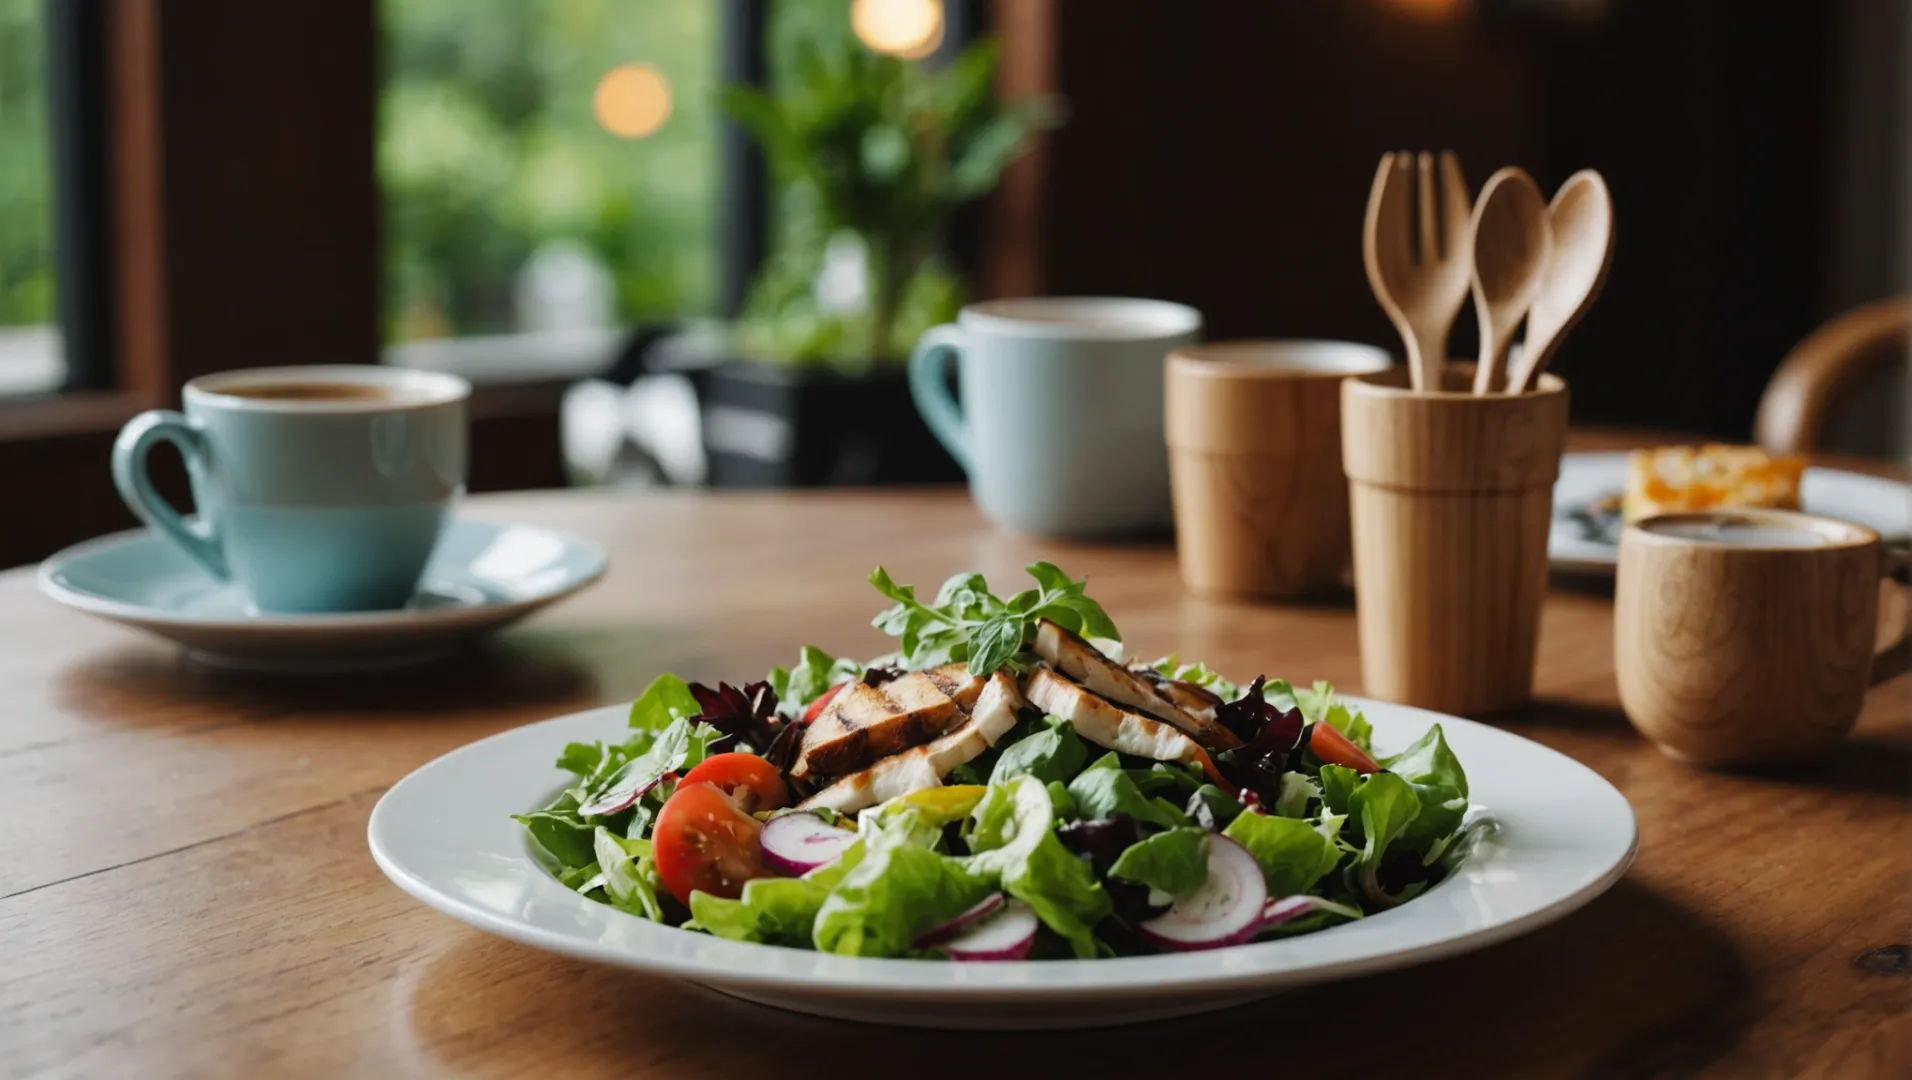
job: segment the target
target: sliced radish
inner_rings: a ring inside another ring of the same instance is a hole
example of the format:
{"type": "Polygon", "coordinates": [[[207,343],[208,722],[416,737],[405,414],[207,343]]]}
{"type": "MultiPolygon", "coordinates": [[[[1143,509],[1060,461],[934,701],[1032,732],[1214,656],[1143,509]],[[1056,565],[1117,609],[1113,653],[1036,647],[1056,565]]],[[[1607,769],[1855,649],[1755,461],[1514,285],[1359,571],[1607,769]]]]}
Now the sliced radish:
{"type": "Polygon", "coordinates": [[[1154,944],[1177,952],[1225,947],[1249,940],[1259,931],[1268,898],[1266,884],[1260,867],[1246,848],[1222,835],[1208,837],[1208,876],[1203,885],[1175,899],[1167,913],[1136,925],[1137,933],[1154,944]]]}
{"type": "Polygon", "coordinates": [[[1335,914],[1349,919],[1364,918],[1364,913],[1355,908],[1319,897],[1308,895],[1296,895],[1276,899],[1269,902],[1264,910],[1262,924],[1264,928],[1275,927],[1319,913],[1335,914]]]}
{"type": "Polygon", "coordinates": [[[760,841],[765,862],[777,872],[791,876],[799,876],[835,860],[858,838],[856,833],[826,823],[812,813],[794,813],[770,819],[761,830],[760,841]]]}
{"type": "Polygon", "coordinates": [[[579,814],[589,816],[600,816],[614,814],[628,808],[666,779],[675,779],[677,774],[668,772],[644,782],[641,772],[634,772],[627,778],[621,778],[610,788],[590,803],[579,808],[579,814]]]}
{"type": "Polygon", "coordinates": [[[954,939],[973,924],[996,913],[1006,902],[1002,893],[992,893],[966,911],[920,935],[914,944],[919,948],[928,948],[954,939]]]}
{"type": "Polygon", "coordinates": [[[968,927],[957,936],[943,943],[941,947],[950,959],[960,961],[1009,961],[1025,959],[1034,944],[1040,923],[1032,909],[1018,901],[1011,900],[999,912],[968,927]]]}

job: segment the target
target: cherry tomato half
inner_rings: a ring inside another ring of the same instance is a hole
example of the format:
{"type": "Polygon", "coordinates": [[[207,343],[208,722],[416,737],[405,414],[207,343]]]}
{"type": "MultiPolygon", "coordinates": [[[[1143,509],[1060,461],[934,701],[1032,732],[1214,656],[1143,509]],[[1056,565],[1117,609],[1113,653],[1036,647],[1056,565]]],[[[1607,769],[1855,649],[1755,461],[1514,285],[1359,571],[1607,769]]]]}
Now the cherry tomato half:
{"type": "Polygon", "coordinates": [[[830,688],[810,703],[802,716],[801,721],[806,726],[814,722],[827,706],[849,682],[845,681],[830,688]]]}
{"type": "Polygon", "coordinates": [[[1323,763],[1347,767],[1361,773],[1374,773],[1380,771],[1380,767],[1371,756],[1347,739],[1340,731],[1324,721],[1313,725],[1307,746],[1323,763]]]}
{"type": "Polygon", "coordinates": [[[682,779],[684,784],[709,783],[724,791],[746,813],[783,808],[789,803],[788,790],[777,768],[761,756],[742,752],[728,752],[712,756],[690,770],[682,779]]]}
{"type": "Polygon", "coordinates": [[[672,895],[687,906],[693,890],[729,899],[737,899],[747,881],[773,875],[763,862],[759,838],[761,824],[737,807],[718,787],[707,783],[682,783],[660,811],[653,832],[653,855],[659,876],[672,895]]]}

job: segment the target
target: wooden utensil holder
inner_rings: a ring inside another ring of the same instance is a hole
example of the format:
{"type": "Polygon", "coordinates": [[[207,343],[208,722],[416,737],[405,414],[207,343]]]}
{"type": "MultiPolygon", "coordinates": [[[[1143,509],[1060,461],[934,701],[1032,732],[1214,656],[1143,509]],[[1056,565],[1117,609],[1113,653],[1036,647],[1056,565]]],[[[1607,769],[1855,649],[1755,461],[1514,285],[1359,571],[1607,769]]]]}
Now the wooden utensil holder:
{"type": "Polygon", "coordinates": [[[1562,379],[1545,374],[1534,391],[1518,395],[1472,396],[1473,366],[1450,362],[1440,392],[1413,392],[1402,368],[1349,379],[1342,384],[1343,464],[1350,486],[1359,635],[1365,692],[1379,698],[1459,714],[1491,713],[1520,706],[1530,698],[1541,605],[1546,588],[1552,491],[1567,433],[1569,394],[1562,379]]]}

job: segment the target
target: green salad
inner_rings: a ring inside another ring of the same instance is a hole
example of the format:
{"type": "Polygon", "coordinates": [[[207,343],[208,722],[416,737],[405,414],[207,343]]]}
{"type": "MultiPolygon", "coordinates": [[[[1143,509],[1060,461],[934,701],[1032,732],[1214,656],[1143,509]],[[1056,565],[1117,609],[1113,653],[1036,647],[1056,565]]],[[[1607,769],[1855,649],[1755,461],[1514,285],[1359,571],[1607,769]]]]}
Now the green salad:
{"type": "Polygon", "coordinates": [[[1027,567],[1034,587],[1000,599],[978,573],[953,576],[927,601],[879,568],[869,579],[890,603],[873,624],[899,640],[895,654],[864,664],[812,647],[759,681],[710,687],[663,674],[634,704],[624,740],[566,745],[556,763],[576,778],[550,805],[517,816],[548,865],[565,886],[636,916],[729,939],[856,956],[993,961],[1102,957],[1214,948],[1318,930],[1402,904],[1440,880],[1461,855],[1469,785],[1438,724],[1398,755],[1374,757],[1368,722],[1321,681],[1305,688],[1265,676],[1239,687],[1198,662],[1123,663],[1118,628],[1078,582],[1046,562],[1027,567]]]}

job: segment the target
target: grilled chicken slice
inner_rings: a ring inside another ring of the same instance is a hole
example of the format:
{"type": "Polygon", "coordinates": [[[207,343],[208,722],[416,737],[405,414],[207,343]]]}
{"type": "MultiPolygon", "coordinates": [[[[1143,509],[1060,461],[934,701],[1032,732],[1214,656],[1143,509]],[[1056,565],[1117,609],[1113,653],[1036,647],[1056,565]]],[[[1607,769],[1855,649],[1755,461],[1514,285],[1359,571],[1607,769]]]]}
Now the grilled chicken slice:
{"type": "Polygon", "coordinates": [[[800,808],[828,807],[846,815],[922,788],[941,786],[942,778],[957,767],[977,757],[1012,729],[1023,702],[1013,680],[1000,669],[986,680],[969,715],[954,730],[926,744],[886,757],[864,770],[846,777],[801,803],[800,808]]]}
{"type": "Polygon", "coordinates": [[[1037,668],[1026,676],[1022,690],[1031,704],[1044,712],[1068,720],[1079,736],[1107,749],[1154,760],[1200,763],[1205,756],[1201,747],[1187,735],[1168,724],[1119,708],[1051,669],[1037,668]]]}
{"type": "Polygon", "coordinates": [[[973,709],[987,680],[971,674],[965,663],[954,663],[923,672],[925,676],[956,703],[959,708],[966,712],[973,709]]]}
{"type": "Polygon", "coordinates": [[[804,733],[798,759],[790,773],[798,778],[842,776],[864,768],[877,759],[938,737],[960,717],[957,702],[926,673],[914,672],[873,687],[859,681],[845,685],[804,733]]]}
{"type": "Polygon", "coordinates": [[[1110,660],[1081,637],[1047,619],[1038,620],[1034,650],[1052,666],[1105,700],[1165,721],[1207,747],[1223,751],[1240,745],[1240,740],[1214,719],[1212,712],[1206,717],[1193,713],[1158,692],[1153,685],[1110,660]]]}
{"type": "Polygon", "coordinates": [[[1151,670],[1132,667],[1128,669],[1150,684],[1157,693],[1199,719],[1213,720],[1219,707],[1225,703],[1222,698],[1206,688],[1190,682],[1162,678],[1151,670]]]}

